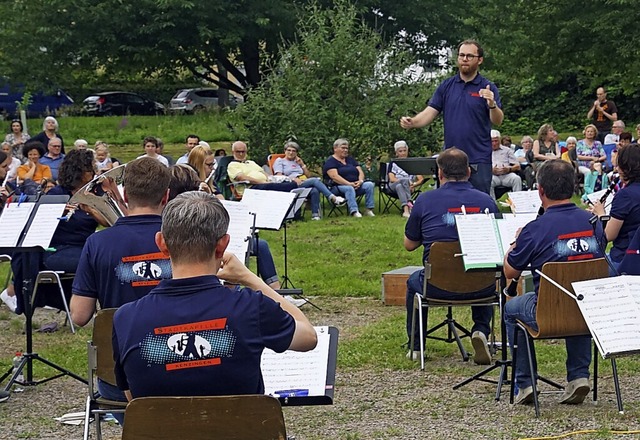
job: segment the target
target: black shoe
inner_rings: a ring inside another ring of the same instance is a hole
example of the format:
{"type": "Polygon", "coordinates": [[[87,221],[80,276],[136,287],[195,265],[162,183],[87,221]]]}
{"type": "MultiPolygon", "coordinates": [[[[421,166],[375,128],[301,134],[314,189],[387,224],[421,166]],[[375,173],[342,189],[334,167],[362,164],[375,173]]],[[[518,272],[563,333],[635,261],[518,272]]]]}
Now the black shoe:
{"type": "Polygon", "coordinates": [[[10,393],[6,391],[0,390],[0,403],[7,401],[10,397],[10,393]]]}

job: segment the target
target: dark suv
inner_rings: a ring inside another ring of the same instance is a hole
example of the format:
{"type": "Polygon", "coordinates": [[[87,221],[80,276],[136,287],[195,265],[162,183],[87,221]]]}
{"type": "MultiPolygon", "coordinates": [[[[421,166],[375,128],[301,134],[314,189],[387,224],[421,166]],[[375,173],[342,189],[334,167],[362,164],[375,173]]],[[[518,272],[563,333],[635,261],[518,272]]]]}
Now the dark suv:
{"type": "Polygon", "coordinates": [[[117,91],[115,92],[104,92],[94,94],[86,98],[83,102],[83,110],[87,115],[98,116],[123,115],[154,115],[163,114],[165,110],[164,106],[158,102],[152,101],[134,93],[117,91]]]}
{"type": "MultiPolygon", "coordinates": [[[[169,111],[191,113],[197,111],[220,106],[218,94],[218,89],[212,88],[195,88],[193,89],[183,89],[178,91],[171,100],[169,106],[169,111]]],[[[234,109],[242,100],[229,92],[229,106],[234,109]]]]}

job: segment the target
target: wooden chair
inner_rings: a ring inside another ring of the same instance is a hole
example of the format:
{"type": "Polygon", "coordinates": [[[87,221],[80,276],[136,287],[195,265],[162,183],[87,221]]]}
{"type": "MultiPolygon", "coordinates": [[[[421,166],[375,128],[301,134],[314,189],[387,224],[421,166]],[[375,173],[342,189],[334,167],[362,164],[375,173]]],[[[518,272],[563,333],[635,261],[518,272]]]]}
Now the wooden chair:
{"type": "Polygon", "coordinates": [[[500,276],[500,272],[493,271],[479,271],[469,272],[465,271],[461,255],[460,243],[456,242],[436,242],[431,245],[429,257],[429,261],[425,263],[425,274],[422,294],[416,293],[413,304],[412,325],[410,340],[410,350],[414,347],[414,335],[417,313],[420,336],[420,347],[421,369],[425,369],[424,355],[426,338],[441,340],[449,343],[456,342],[464,360],[468,360],[468,355],[462,344],[458,330],[462,333],[462,337],[471,337],[471,332],[455,321],[452,315],[452,307],[467,306],[495,306],[500,304],[496,287],[494,294],[486,298],[462,300],[448,300],[429,298],[428,284],[451,293],[464,294],[476,292],[492,285],[496,286],[500,276]],[[447,314],[444,321],[425,332],[429,309],[434,307],[447,307],[447,314]],[[446,327],[448,333],[446,338],[438,337],[429,335],[442,327],[446,327]],[[423,319],[423,309],[426,313],[423,319]]]}
{"type": "Polygon", "coordinates": [[[97,438],[101,440],[101,415],[117,412],[124,413],[127,402],[109,400],[99,396],[95,382],[98,378],[103,381],[115,386],[116,384],[114,369],[115,363],[113,358],[112,337],[113,318],[116,308],[99,310],[94,319],[92,340],[87,343],[88,359],[88,394],[86,402],[86,408],[84,426],[84,440],[89,439],[89,426],[92,415],[95,420],[97,438]]]}
{"type": "Polygon", "coordinates": [[[122,440],[173,440],[177,439],[202,440],[214,439],[225,440],[286,440],[286,432],[284,419],[279,401],[275,398],[264,395],[235,395],[233,396],[198,397],[148,397],[132,399],[126,411],[122,440]]]}
{"type": "MultiPolygon", "coordinates": [[[[541,276],[538,292],[536,319],[538,326],[537,331],[520,322],[516,325],[512,341],[517,341],[519,332],[523,332],[527,340],[526,348],[528,353],[532,384],[536,417],[539,417],[539,405],[536,382],[537,378],[561,390],[565,387],[538,375],[534,372],[532,355],[530,347],[531,340],[548,339],[558,339],[579,336],[590,336],[590,332],[575,300],[541,276]]],[[[551,262],[543,265],[542,272],[570,292],[574,293],[572,282],[589,280],[608,277],[608,266],[604,258],[590,260],[563,262],[551,262]]],[[[597,364],[598,356],[597,349],[594,343],[594,375],[593,399],[597,402],[597,364]]],[[[615,359],[611,359],[614,374],[614,378],[619,410],[622,411],[615,359]]],[[[513,368],[511,380],[510,401],[514,401],[515,368],[513,368]]],[[[515,365],[519,349],[518,344],[514,342],[513,353],[513,365],[515,365]]]]}

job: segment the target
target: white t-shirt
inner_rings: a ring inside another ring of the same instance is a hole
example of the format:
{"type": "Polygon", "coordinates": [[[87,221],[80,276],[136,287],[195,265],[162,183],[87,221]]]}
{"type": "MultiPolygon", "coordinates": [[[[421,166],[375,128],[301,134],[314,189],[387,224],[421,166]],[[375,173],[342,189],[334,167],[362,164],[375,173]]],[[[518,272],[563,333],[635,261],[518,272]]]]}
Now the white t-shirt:
{"type": "MultiPolygon", "coordinates": [[[[164,156],[158,155],[155,158],[161,162],[164,165],[168,167],[169,167],[169,165],[168,161],[164,156]]],[[[136,158],[139,159],[145,157],[151,157],[146,154],[145,154],[138,157],[136,158]]]]}

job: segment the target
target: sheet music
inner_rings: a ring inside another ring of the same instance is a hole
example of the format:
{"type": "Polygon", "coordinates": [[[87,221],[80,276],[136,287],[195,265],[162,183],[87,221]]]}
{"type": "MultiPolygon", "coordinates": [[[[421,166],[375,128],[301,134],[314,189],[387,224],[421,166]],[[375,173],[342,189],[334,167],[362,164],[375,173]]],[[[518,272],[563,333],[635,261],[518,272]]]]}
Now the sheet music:
{"type": "MultiPolygon", "coordinates": [[[[587,195],[585,196],[593,203],[600,200],[608,189],[604,189],[587,195]]],[[[614,197],[614,193],[612,191],[607,197],[604,204],[605,212],[608,216],[610,214],[611,206],[614,197]]]]}
{"type": "Polygon", "coordinates": [[[251,229],[253,225],[253,215],[250,214],[247,206],[239,202],[225,200],[221,200],[221,202],[229,214],[230,220],[227,233],[230,235],[230,241],[226,251],[233,253],[241,262],[245,262],[249,244],[249,240],[251,236],[251,229]]]}
{"type": "Polygon", "coordinates": [[[245,205],[249,208],[249,212],[256,214],[256,227],[262,229],[279,230],[286,215],[296,195],[295,193],[290,192],[259,190],[246,189],[243,195],[241,203],[245,205]]]}
{"type": "Polygon", "coordinates": [[[508,196],[514,208],[515,213],[519,214],[522,213],[537,213],[541,205],[541,201],[537,191],[517,191],[515,192],[509,192],[508,196]]]}
{"type": "Polygon", "coordinates": [[[7,205],[4,209],[0,218],[0,247],[16,247],[28,220],[35,206],[35,203],[29,202],[25,202],[18,204],[16,201],[7,205]]]}
{"type": "Polygon", "coordinates": [[[289,220],[294,218],[296,213],[300,209],[311,192],[312,188],[298,188],[291,191],[293,193],[297,195],[297,197],[295,200],[295,204],[293,208],[289,212],[286,219],[289,220]]]}
{"type": "Polygon", "coordinates": [[[538,214],[528,213],[522,214],[503,214],[503,219],[496,219],[496,221],[500,235],[501,245],[503,254],[506,254],[509,248],[511,243],[515,240],[517,231],[531,221],[535,220],[538,214]]]}
{"type": "Polygon", "coordinates": [[[640,304],[637,292],[632,293],[631,285],[640,286],[640,277],[620,276],[572,283],[575,293],[584,295],[584,299],[577,301],[579,307],[602,356],[607,357],[612,354],[634,352],[640,352],[640,304]]]}
{"type": "Polygon", "coordinates": [[[470,215],[455,215],[456,226],[458,233],[465,269],[487,267],[502,266],[503,262],[503,254],[499,238],[497,232],[493,215],[481,214],[472,214],[470,215]]]}
{"type": "Polygon", "coordinates": [[[262,356],[261,365],[265,388],[265,394],[277,396],[275,392],[286,390],[308,391],[308,396],[324,396],[326,383],[329,352],[330,335],[328,326],[314,327],[317,333],[318,341],[316,348],[308,352],[299,352],[288,350],[283,353],[278,354],[269,349],[265,349],[262,356]]]}
{"type": "Polygon", "coordinates": [[[38,208],[21,246],[26,247],[40,246],[45,249],[49,247],[53,236],[60,221],[58,218],[62,216],[66,205],[64,204],[53,203],[49,204],[45,203],[40,203],[38,208]]]}

